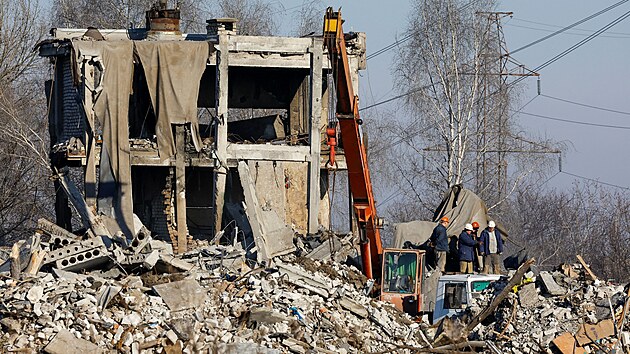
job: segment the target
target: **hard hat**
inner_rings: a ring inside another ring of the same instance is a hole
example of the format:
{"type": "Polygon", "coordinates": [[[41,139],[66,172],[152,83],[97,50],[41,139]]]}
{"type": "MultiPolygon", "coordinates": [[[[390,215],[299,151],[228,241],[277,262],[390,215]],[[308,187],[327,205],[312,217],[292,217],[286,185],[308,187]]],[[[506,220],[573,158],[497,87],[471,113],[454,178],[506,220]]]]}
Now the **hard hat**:
{"type": "Polygon", "coordinates": [[[449,220],[448,216],[444,216],[439,220],[442,222],[449,222],[449,220]]]}
{"type": "Polygon", "coordinates": [[[491,220],[491,221],[488,222],[488,227],[493,228],[496,226],[495,222],[491,220]]]}
{"type": "Polygon", "coordinates": [[[467,230],[473,231],[473,226],[471,224],[467,223],[467,225],[466,223],[464,229],[467,230]]]}
{"type": "Polygon", "coordinates": [[[480,226],[478,222],[473,222],[472,225],[473,229],[478,229],[480,226]]]}

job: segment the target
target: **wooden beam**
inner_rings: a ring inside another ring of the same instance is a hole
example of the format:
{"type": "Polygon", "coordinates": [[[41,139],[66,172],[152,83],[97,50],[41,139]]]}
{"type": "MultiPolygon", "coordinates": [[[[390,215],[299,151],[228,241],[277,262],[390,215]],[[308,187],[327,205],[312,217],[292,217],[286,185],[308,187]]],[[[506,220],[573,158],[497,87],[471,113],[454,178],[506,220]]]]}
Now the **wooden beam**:
{"type": "Polygon", "coordinates": [[[175,182],[176,204],[177,236],[177,253],[184,253],[187,251],[188,237],[186,210],[186,186],[185,163],[185,158],[186,154],[185,149],[185,137],[186,133],[185,129],[185,125],[180,124],[175,127],[176,136],[175,137],[176,152],[175,157],[175,182]]]}
{"type": "Polygon", "coordinates": [[[311,62],[312,64],[310,78],[310,108],[309,112],[310,130],[310,150],[308,198],[308,229],[309,233],[316,233],[319,225],[318,219],[320,196],[320,171],[321,133],[320,124],[322,108],[321,98],[322,96],[322,72],[323,40],[320,38],[311,38],[311,62]]]}
{"type": "Polygon", "coordinates": [[[592,272],[590,268],[584,260],[581,255],[576,255],[576,257],[580,263],[584,268],[590,278],[594,281],[598,279],[596,275],[592,272]]]}
{"type": "Polygon", "coordinates": [[[213,233],[214,235],[221,227],[223,213],[226,178],[228,172],[227,161],[228,109],[228,83],[229,60],[230,55],[228,49],[230,37],[224,32],[220,32],[218,38],[218,49],[216,52],[216,102],[215,104],[217,121],[215,125],[215,152],[220,165],[215,171],[214,176],[215,188],[213,196],[213,203],[215,214],[215,219],[213,233]]]}

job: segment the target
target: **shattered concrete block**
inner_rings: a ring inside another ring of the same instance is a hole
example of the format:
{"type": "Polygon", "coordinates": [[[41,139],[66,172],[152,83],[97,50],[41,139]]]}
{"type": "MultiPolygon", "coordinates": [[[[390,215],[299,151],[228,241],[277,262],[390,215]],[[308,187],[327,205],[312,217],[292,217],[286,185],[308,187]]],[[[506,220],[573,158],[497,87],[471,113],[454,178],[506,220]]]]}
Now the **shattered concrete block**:
{"type": "Polygon", "coordinates": [[[520,305],[526,308],[535,307],[538,305],[538,294],[534,283],[524,284],[518,291],[519,301],[520,305]]]}
{"type": "Polygon", "coordinates": [[[64,329],[60,331],[44,349],[45,352],[51,354],[64,354],[103,353],[103,351],[96,345],[84,339],[77,338],[70,332],[64,329]]]}
{"type": "Polygon", "coordinates": [[[365,307],[353,300],[345,296],[338,300],[341,307],[351,312],[357,316],[363,318],[367,318],[369,314],[365,307]]]}
{"type": "Polygon", "coordinates": [[[156,264],[160,258],[160,252],[156,250],[154,250],[145,257],[142,263],[143,267],[147,269],[152,269],[156,264]]]}
{"type": "Polygon", "coordinates": [[[279,322],[288,321],[289,317],[276,311],[272,309],[262,308],[252,308],[250,312],[249,320],[255,322],[269,324],[274,324],[279,322]]]}
{"type": "Polygon", "coordinates": [[[179,259],[171,255],[165,254],[160,254],[160,261],[164,263],[169,266],[171,266],[182,271],[188,271],[192,270],[195,266],[195,265],[179,259]]]}
{"type": "Polygon", "coordinates": [[[541,272],[539,278],[542,282],[543,286],[547,293],[553,296],[560,296],[565,294],[566,290],[562,287],[556,283],[552,275],[547,272],[541,272]]]}
{"type": "Polygon", "coordinates": [[[190,308],[202,307],[205,302],[207,295],[206,290],[200,286],[197,281],[189,279],[169,283],[161,284],[153,286],[154,291],[160,296],[172,312],[173,311],[178,311],[190,308]]]}
{"type": "Polygon", "coordinates": [[[315,274],[309,273],[295,266],[284,264],[279,264],[278,267],[280,274],[287,276],[289,281],[295,285],[309,290],[326,298],[330,296],[329,290],[330,284],[323,278],[315,274]]]}
{"type": "Polygon", "coordinates": [[[108,250],[104,247],[91,248],[82,248],[81,251],[70,256],[57,260],[55,263],[57,269],[69,271],[77,271],[95,268],[96,267],[109,261],[108,250]]]}

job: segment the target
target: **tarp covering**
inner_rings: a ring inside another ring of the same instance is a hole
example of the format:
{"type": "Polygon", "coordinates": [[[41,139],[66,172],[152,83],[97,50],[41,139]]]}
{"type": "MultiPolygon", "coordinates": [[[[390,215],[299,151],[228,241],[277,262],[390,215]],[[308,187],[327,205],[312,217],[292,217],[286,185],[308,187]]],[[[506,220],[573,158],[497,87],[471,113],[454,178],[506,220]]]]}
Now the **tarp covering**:
{"type": "Polygon", "coordinates": [[[181,124],[190,123],[193,143],[199,152],[201,146],[198,127],[197,110],[197,102],[201,77],[205,69],[211,48],[208,42],[166,41],[137,41],[135,45],[135,49],[144,70],[152,103],[157,116],[156,131],[159,153],[162,160],[175,156],[175,148],[171,124],[181,124]]]}
{"type": "Polygon", "coordinates": [[[102,128],[103,147],[101,151],[99,172],[98,203],[99,211],[104,214],[115,218],[121,230],[128,236],[132,233],[133,218],[132,201],[129,140],[128,125],[129,101],[133,76],[133,41],[97,41],[75,40],[72,44],[78,59],[77,63],[81,66],[84,57],[101,62],[103,68],[102,89],[96,97],[94,104],[94,113],[102,128]]]}
{"type": "MultiPolygon", "coordinates": [[[[394,225],[394,238],[393,247],[401,248],[406,241],[410,241],[415,244],[422,244],[426,242],[431,235],[433,229],[443,216],[448,216],[450,221],[447,231],[449,237],[454,235],[458,236],[464,228],[466,223],[478,222],[481,230],[486,229],[488,221],[492,220],[488,215],[487,208],[483,200],[470,190],[464,188],[460,185],[455,185],[445,195],[434,214],[433,221],[413,221],[394,225]]],[[[495,221],[503,236],[506,237],[507,233],[495,219],[495,221]]]]}

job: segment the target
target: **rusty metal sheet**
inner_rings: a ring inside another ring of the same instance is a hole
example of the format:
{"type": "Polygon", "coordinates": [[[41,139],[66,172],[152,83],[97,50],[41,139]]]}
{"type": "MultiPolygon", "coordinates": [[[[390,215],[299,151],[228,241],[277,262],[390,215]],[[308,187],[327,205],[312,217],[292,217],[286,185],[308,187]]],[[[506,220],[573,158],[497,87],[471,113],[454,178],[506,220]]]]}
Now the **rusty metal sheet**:
{"type": "Polygon", "coordinates": [[[561,335],[555,338],[552,342],[561,353],[566,354],[579,354],[586,353],[584,349],[578,345],[575,339],[572,334],[566,332],[561,335]]]}
{"type": "Polygon", "coordinates": [[[611,336],[615,334],[615,329],[613,321],[610,319],[601,321],[594,325],[586,324],[582,324],[579,328],[575,335],[575,338],[580,346],[593,342],[599,339],[605,338],[611,336]]]}

